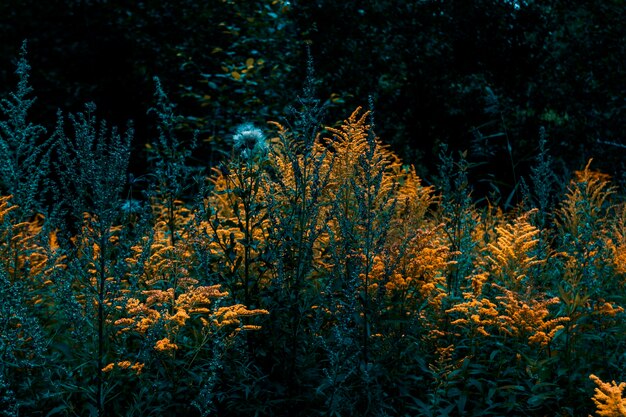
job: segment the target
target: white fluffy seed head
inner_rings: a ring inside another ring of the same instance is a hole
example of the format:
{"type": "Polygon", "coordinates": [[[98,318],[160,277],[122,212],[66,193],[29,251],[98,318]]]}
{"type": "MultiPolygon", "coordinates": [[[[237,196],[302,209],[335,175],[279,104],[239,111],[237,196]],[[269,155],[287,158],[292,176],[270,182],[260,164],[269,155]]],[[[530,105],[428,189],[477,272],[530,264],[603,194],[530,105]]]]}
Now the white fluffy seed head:
{"type": "Polygon", "coordinates": [[[240,155],[244,159],[248,159],[265,155],[267,151],[267,146],[264,133],[261,130],[250,123],[244,123],[237,127],[233,136],[233,141],[235,153],[240,155]]]}

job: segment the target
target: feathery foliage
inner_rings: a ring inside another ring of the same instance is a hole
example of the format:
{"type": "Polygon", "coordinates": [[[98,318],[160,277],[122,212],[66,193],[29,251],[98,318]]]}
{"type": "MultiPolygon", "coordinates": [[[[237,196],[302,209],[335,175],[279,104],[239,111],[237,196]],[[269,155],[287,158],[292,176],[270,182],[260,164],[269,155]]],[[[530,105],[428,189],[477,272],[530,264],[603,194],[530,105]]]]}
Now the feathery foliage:
{"type": "Polygon", "coordinates": [[[95,105],[89,103],[82,112],[59,117],[52,139],[42,141],[43,129],[25,122],[29,106],[28,65],[23,54],[18,65],[18,92],[1,102],[6,121],[0,124],[1,151],[15,163],[3,170],[3,194],[0,198],[0,362],[0,414],[5,415],[76,415],[109,416],[222,415],[427,416],[578,415],[624,416],[623,384],[602,382],[626,380],[624,349],[626,296],[626,213],[621,192],[608,175],[583,167],[561,192],[541,133],[539,155],[523,202],[475,202],[465,153],[456,158],[442,150],[439,184],[430,187],[375,134],[372,112],[357,108],[338,126],[324,128],[311,74],[291,119],[263,128],[247,122],[233,130],[233,152],[218,167],[191,166],[193,145],[180,138],[175,110],[157,79],[154,110],[159,124],[147,148],[151,171],[138,179],[128,176],[133,128],[123,134],[96,118],[95,105]],[[35,197],[54,179],[56,198],[45,205],[35,197]],[[49,156],[56,175],[45,178],[49,156]],[[44,170],[29,177],[36,164],[44,170]]]}

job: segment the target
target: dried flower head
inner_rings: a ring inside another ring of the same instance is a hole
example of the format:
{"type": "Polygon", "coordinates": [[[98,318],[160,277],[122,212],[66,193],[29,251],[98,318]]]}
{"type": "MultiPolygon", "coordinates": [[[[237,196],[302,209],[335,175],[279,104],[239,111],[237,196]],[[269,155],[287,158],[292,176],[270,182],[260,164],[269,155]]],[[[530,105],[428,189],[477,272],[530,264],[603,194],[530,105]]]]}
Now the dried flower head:
{"type": "Polygon", "coordinates": [[[238,126],[233,137],[234,148],[235,152],[239,153],[243,159],[248,159],[265,155],[267,151],[267,145],[265,140],[265,136],[262,130],[249,123],[245,123],[238,126]]]}

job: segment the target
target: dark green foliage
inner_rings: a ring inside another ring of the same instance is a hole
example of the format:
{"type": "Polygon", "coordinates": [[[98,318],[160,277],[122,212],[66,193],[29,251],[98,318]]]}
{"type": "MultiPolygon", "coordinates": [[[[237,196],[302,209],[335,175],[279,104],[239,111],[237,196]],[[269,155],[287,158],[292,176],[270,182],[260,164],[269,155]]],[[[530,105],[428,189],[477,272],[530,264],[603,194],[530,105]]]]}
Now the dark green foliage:
{"type": "MultiPolygon", "coordinates": [[[[492,156],[468,155],[470,162],[489,163],[490,169],[485,171],[499,181],[510,176],[512,152],[518,177],[524,176],[533,149],[535,133],[542,124],[556,140],[551,146],[554,156],[563,157],[573,170],[584,164],[589,157],[601,153],[607,169],[617,166],[610,147],[598,145],[597,140],[622,141],[620,130],[625,121],[624,104],[617,98],[623,95],[624,27],[621,23],[626,10],[621,0],[598,3],[557,1],[552,3],[487,0],[458,3],[430,1],[401,3],[384,0],[362,2],[358,4],[322,0],[300,3],[301,12],[294,17],[311,41],[314,56],[333,58],[318,62],[318,69],[326,87],[322,94],[338,93],[346,102],[334,104],[338,113],[347,113],[369,94],[375,95],[381,119],[394,119],[394,124],[380,127],[379,131],[408,161],[423,155],[423,163],[432,173],[436,172],[435,160],[429,158],[436,141],[448,142],[454,151],[469,149],[475,127],[485,122],[487,117],[482,106],[488,87],[500,103],[512,151],[503,138],[492,138],[488,150],[492,156]]],[[[506,198],[513,187],[512,178],[501,191],[506,198]]]]}
{"type": "Polygon", "coordinates": [[[553,159],[549,152],[548,145],[547,134],[546,129],[542,127],[539,132],[538,152],[535,160],[535,164],[531,169],[531,173],[530,178],[532,186],[532,191],[528,192],[528,196],[530,205],[539,209],[538,216],[538,225],[542,227],[546,226],[550,219],[546,218],[547,213],[552,212],[557,203],[557,196],[563,195],[563,189],[559,185],[561,182],[556,174],[553,159]]]}
{"type": "MultiPolygon", "coordinates": [[[[300,78],[292,76],[303,52],[297,30],[291,21],[292,5],[285,1],[221,1],[199,2],[192,0],[145,1],[141,2],[61,0],[53,4],[34,1],[8,0],[0,3],[0,36],[4,41],[0,49],[0,68],[6,68],[15,55],[14,46],[27,37],[33,50],[34,84],[43,102],[39,103],[37,121],[52,122],[58,106],[77,112],[85,101],[97,102],[101,116],[116,125],[123,125],[129,118],[135,121],[138,143],[132,145],[135,152],[141,152],[155,121],[145,115],[145,109],[152,105],[153,77],[158,76],[162,81],[164,88],[180,106],[185,122],[178,127],[181,131],[191,132],[197,130],[200,134],[203,161],[214,166],[230,148],[229,137],[233,127],[245,120],[261,123],[279,117],[300,85],[300,78]]],[[[10,78],[0,71],[0,91],[4,91],[2,84],[10,78]]],[[[134,170],[143,170],[145,161],[141,157],[141,163],[134,170]]]]}
{"type": "MultiPolygon", "coordinates": [[[[595,64],[587,75],[563,73],[563,67],[581,72],[585,57],[567,54],[576,46],[610,66],[621,53],[614,39],[620,31],[612,16],[604,27],[590,24],[620,7],[617,0],[600,6],[482,1],[460,5],[438,2],[403,4],[381,0],[354,5],[338,2],[147,1],[121,7],[116,2],[66,1],[72,12],[88,18],[98,10],[109,18],[106,28],[130,30],[105,37],[104,43],[122,39],[141,49],[133,75],[160,72],[150,109],[154,133],[136,136],[130,125],[124,133],[104,122],[93,103],[65,116],[59,110],[53,131],[31,121],[34,105],[25,43],[17,63],[18,88],[0,101],[0,176],[0,415],[161,416],[171,415],[278,416],[424,416],[587,415],[593,413],[591,373],[607,380],[625,381],[624,333],[626,256],[626,211],[620,190],[590,166],[569,175],[559,153],[574,147],[548,139],[594,131],[612,142],[617,130],[610,119],[622,117],[613,76],[600,75],[595,64]],[[383,131],[401,149],[401,138],[420,131],[430,142],[463,139],[462,151],[441,146],[436,187],[428,187],[376,135],[383,131]],[[323,127],[322,117],[351,107],[348,90],[361,97],[373,91],[378,108],[376,130],[370,113],[358,109],[338,127],[323,127]],[[311,40],[304,93],[290,106],[292,60],[305,50],[294,39],[300,35],[311,40]],[[564,97],[574,86],[599,97],[610,95],[609,106],[583,110],[589,96],[574,104],[564,97]],[[606,36],[611,55],[596,56],[597,34],[606,36]],[[322,82],[314,80],[312,55],[321,56],[322,82]],[[553,73],[572,80],[567,88],[543,95],[560,84],[553,73]],[[288,120],[265,127],[267,119],[284,113],[288,120]],[[133,139],[146,144],[141,159],[133,150],[133,139]],[[526,133],[545,123],[536,142],[526,133]],[[129,165],[140,159],[142,168],[130,176],[129,165]],[[351,33],[342,36],[344,24],[351,23],[351,33]],[[577,118],[589,114],[587,128],[577,118]],[[148,35],[147,27],[163,28],[148,35]]],[[[32,6],[23,15],[52,9],[32,6]]]]}
{"type": "Polygon", "coordinates": [[[60,182],[58,199],[64,203],[67,211],[76,222],[81,220],[84,212],[95,213],[105,227],[109,227],[118,215],[122,204],[121,196],[127,181],[127,171],[130,154],[130,145],[134,130],[129,127],[123,136],[115,127],[109,128],[105,121],[97,122],[95,104],[90,103],[85,106],[85,111],[69,115],[70,132],[66,134],[63,115],[59,114],[55,133],[59,143],[57,149],[59,162],[57,168],[60,182]]]}
{"type": "MultiPolygon", "coordinates": [[[[571,170],[583,165],[591,155],[602,159],[606,171],[619,164],[619,157],[607,143],[620,143],[624,114],[623,96],[624,8],[620,0],[597,3],[556,1],[552,3],[482,0],[460,5],[433,1],[402,4],[387,0],[366,1],[355,5],[324,0],[291,2],[235,1],[196,2],[188,0],[146,1],[138,3],[63,0],[54,5],[45,2],[8,0],[0,4],[0,33],[6,41],[0,55],[4,69],[15,55],[14,47],[27,37],[35,52],[34,84],[43,97],[37,117],[52,120],[59,103],[75,112],[85,100],[97,102],[102,115],[117,125],[134,118],[139,135],[133,150],[140,151],[152,123],[144,114],[153,94],[152,77],[158,75],[186,118],[182,130],[199,130],[203,160],[214,166],[228,150],[231,129],[245,120],[259,124],[279,117],[299,87],[299,77],[294,75],[304,56],[303,40],[310,45],[322,78],[320,95],[330,108],[329,121],[339,120],[368,96],[374,94],[381,119],[394,121],[378,130],[409,163],[423,158],[420,174],[436,172],[436,159],[430,158],[438,142],[448,143],[454,151],[471,148],[476,128],[489,120],[485,98],[494,96],[500,105],[500,128],[505,125],[508,139],[493,136],[483,154],[468,154],[468,161],[487,164],[474,175],[497,184],[505,201],[532,164],[536,131],[542,124],[556,140],[551,146],[554,157],[565,161],[571,170]],[[515,162],[516,174],[512,175],[511,162],[515,162]]],[[[482,185],[475,190],[484,195],[492,190],[482,185]]],[[[9,74],[3,74],[1,81],[10,80],[9,74]]]]}
{"type": "Polygon", "coordinates": [[[440,156],[441,163],[439,171],[438,185],[442,191],[443,198],[440,207],[439,219],[445,226],[446,235],[448,239],[450,247],[456,258],[456,264],[448,274],[448,290],[451,297],[460,297],[464,279],[472,274],[474,262],[474,250],[476,243],[472,240],[471,233],[477,226],[476,222],[471,213],[474,205],[472,198],[472,187],[468,180],[468,174],[469,164],[466,159],[466,154],[460,154],[457,163],[453,156],[447,153],[447,146],[443,144],[440,156]]]}
{"type": "Polygon", "coordinates": [[[161,84],[160,80],[155,77],[155,101],[156,107],[151,108],[148,113],[156,116],[158,136],[150,144],[148,152],[148,160],[152,170],[146,195],[149,200],[156,200],[161,202],[168,212],[167,219],[171,242],[174,244],[180,232],[174,214],[175,206],[180,200],[194,195],[194,191],[204,183],[201,167],[194,170],[188,163],[192,151],[196,145],[196,137],[187,145],[180,139],[177,130],[183,118],[175,113],[175,105],[169,99],[161,84]]]}
{"type": "Polygon", "coordinates": [[[147,112],[156,116],[158,137],[151,145],[148,159],[153,166],[153,173],[158,179],[160,192],[172,199],[182,198],[187,190],[184,189],[185,183],[189,182],[191,169],[188,165],[187,161],[196,145],[195,135],[190,143],[186,146],[180,138],[177,130],[183,118],[175,113],[175,105],[169,99],[163,88],[159,79],[155,77],[155,96],[156,106],[147,112]]]}
{"type": "Polygon", "coordinates": [[[11,283],[4,268],[0,268],[0,297],[3,301],[0,305],[0,416],[21,416],[20,409],[32,409],[46,403],[50,396],[54,395],[51,389],[52,382],[47,362],[51,359],[47,353],[47,338],[23,293],[23,289],[19,282],[11,283]]]}
{"type": "Polygon", "coordinates": [[[49,170],[49,153],[51,141],[45,139],[46,129],[42,126],[31,122],[29,112],[35,101],[31,96],[32,88],[29,83],[30,69],[26,56],[27,49],[24,41],[15,73],[18,77],[17,89],[6,98],[0,102],[0,112],[3,116],[0,120],[0,158],[2,162],[0,170],[1,185],[3,192],[13,195],[13,201],[19,206],[23,214],[27,217],[42,209],[42,201],[47,189],[49,170]]]}

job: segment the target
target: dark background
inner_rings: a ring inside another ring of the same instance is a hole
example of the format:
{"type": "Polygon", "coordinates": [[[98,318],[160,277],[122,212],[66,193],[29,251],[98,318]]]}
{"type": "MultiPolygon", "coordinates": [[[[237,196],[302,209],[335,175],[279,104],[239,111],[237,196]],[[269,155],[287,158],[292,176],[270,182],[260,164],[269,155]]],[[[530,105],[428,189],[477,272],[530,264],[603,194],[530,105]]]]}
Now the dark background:
{"type": "Polygon", "coordinates": [[[38,99],[31,117],[52,131],[57,111],[76,112],[88,101],[96,102],[99,115],[113,124],[124,125],[131,119],[135,124],[134,169],[142,166],[144,145],[154,137],[154,121],[146,112],[153,104],[154,76],[158,76],[182,117],[181,132],[199,131],[201,146],[195,157],[198,163],[214,164],[230,148],[230,136],[236,124],[247,120],[262,126],[269,120],[282,120],[301,93],[306,76],[308,44],[313,61],[318,98],[327,104],[326,124],[333,125],[373,97],[377,134],[428,180],[436,174],[439,145],[446,142],[454,152],[464,150],[473,167],[470,173],[478,193],[498,192],[504,197],[527,172],[536,154],[540,126],[547,128],[549,150],[563,173],[583,167],[589,157],[594,157],[593,165],[623,182],[626,109],[625,0],[587,1],[423,1],[367,0],[349,3],[332,0],[283,1],[183,0],[140,1],[102,0],[1,0],[0,9],[0,92],[4,95],[16,88],[15,64],[23,41],[27,40],[32,84],[38,99]]]}

